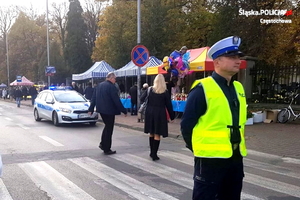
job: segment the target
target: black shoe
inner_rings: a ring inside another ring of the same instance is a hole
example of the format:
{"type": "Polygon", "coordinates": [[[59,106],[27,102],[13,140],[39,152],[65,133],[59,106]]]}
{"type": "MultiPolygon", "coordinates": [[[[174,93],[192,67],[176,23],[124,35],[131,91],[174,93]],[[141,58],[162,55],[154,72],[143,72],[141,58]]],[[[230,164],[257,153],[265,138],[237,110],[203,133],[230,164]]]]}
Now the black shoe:
{"type": "Polygon", "coordinates": [[[102,144],[100,144],[99,147],[102,151],[103,149],[102,144]]]}
{"type": "Polygon", "coordinates": [[[153,161],[155,161],[160,159],[157,155],[155,156],[151,156],[150,154],[150,158],[151,157],[153,161]]]}
{"type": "Polygon", "coordinates": [[[103,153],[106,155],[111,155],[116,153],[116,151],[109,150],[109,151],[103,153]]]}

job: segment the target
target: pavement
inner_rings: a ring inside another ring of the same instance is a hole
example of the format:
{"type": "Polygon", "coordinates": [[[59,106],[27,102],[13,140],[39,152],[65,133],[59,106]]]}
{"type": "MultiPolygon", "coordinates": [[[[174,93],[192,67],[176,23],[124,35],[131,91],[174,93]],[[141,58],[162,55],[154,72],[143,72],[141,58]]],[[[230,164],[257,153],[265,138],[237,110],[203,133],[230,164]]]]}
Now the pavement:
{"type": "MultiPolygon", "coordinates": [[[[284,157],[300,159],[300,119],[288,122],[284,124],[276,123],[275,122],[269,123],[258,123],[251,125],[247,125],[245,129],[246,144],[248,149],[264,153],[276,155],[284,157]]],[[[117,115],[115,121],[115,126],[123,127],[125,128],[137,130],[143,132],[144,123],[138,122],[137,116],[131,116],[129,112],[126,118],[123,114],[121,115],[117,115]]],[[[182,141],[182,137],[180,133],[180,112],[174,122],[168,124],[169,130],[169,137],[177,139],[182,141]]],[[[272,104],[264,105],[255,104],[256,111],[262,108],[275,109],[285,107],[288,105],[279,105],[277,104],[272,107],[272,104]]],[[[23,101],[25,100],[21,101],[21,106],[27,106],[32,107],[31,100],[23,101]]],[[[15,103],[14,101],[8,100],[4,100],[7,102],[15,103]]],[[[103,120],[99,119],[100,123],[103,120]]]]}

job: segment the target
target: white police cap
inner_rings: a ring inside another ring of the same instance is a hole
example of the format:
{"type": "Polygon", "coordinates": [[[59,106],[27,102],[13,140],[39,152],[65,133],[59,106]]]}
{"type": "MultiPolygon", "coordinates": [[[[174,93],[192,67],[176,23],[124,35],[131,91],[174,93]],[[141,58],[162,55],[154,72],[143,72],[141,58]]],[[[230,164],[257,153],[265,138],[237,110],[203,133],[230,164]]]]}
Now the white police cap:
{"type": "Polygon", "coordinates": [[[240,44],[242,39],[237,36],[231,36],[226,38],[225,38],[215,43],[208,51],[208,57],[214,60],[220,56],[232,56],[236,55],[243,56],[243,54],[239,49],[240,44]]]}

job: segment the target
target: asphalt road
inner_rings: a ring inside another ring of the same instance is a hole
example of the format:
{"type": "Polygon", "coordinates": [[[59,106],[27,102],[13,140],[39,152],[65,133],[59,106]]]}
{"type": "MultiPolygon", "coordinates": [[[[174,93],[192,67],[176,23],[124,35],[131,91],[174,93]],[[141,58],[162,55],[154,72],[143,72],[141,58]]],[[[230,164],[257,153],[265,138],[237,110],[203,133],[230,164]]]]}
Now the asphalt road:
{"type": "MultiPolygon", "coordinates": [[[[117,150],[117,154],[109,156],[104,155],[98,147],[103,124],[98,122],[96,126],[84,125],[64,125],[56,128],[50,121],[34,122],[32,107],[25,107],[17,108],[15,104],[0,101],[0,150],[4,165],[3,177],[0,181],[0,200],[40,200],[56,199],[60,200],[69,199],[87,200],[92,199],[102,200],[153,199],[171,199],[190,200],[193,186],[192,176],[193,170],[193,158],[191,153],[185,149],[182,139],[166,138],[162,140],[159,155],[161,160],[154,162],[149,159],[148,138],[143,132],[119,127],[115,127],[113,138],[113,150],[117,150]]],[[[300,159],[286,159],[280,156],[249,150],[249,154],[245,159],[245,175],[242,199],[255,200],[265,199],[270,200],[293,200],[300,199],[300,159]]]]}

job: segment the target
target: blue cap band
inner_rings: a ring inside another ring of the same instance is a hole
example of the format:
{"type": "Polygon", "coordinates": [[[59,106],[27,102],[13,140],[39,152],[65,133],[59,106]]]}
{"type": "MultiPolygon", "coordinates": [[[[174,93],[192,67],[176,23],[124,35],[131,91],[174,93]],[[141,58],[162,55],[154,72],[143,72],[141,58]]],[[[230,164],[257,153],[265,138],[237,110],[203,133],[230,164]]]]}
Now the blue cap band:
{"type": "Polygon", "coordinates": [[[212,53],[212,58],[213,60],[220,56],[229,52],[238,51],[239,51],[239,50],[238,46],[230,46],[225,48],[224,48],[217,51],[213,54],[212,53]]]}

